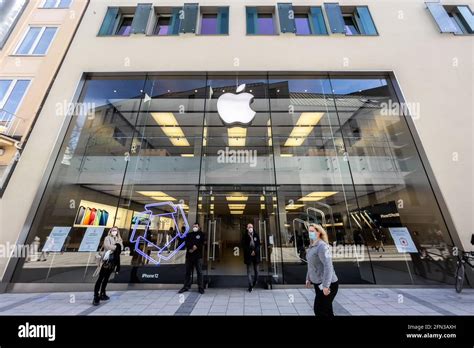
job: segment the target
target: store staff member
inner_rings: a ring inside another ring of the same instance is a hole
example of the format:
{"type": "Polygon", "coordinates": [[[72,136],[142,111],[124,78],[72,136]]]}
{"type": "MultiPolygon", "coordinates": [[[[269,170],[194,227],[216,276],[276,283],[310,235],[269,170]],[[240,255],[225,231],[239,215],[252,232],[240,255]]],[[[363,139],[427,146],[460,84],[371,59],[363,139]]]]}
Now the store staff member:
{"type": "Polygon", "coordinates": [[[203,278],[202,271],[202,252],[204,241],[204,234],[201,230],[199,225],[197,222],[193,225],[192,232],[188,233],[185,239],[186,257],[186,272],[184,286],[178,293],[182,293],[189,290],[191,286],[191,276],[193,268],[197,269],[196,270],[197,276],[197,281],[199,289],[199,293],[204,294],[203,278]]]}

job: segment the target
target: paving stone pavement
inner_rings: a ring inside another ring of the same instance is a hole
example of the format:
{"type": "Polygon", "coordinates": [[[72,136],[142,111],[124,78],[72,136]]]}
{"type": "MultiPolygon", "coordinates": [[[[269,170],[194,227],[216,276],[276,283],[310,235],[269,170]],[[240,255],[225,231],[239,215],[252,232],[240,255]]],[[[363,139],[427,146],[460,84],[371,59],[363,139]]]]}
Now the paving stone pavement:
{"type": "MultiPolygon", "coordinates": [[[[242,289],[208,289],[204,295],[200,295],[195,289],[180,295],[176,290],[148,290],[114,291],[109,292],[110,299],[99,306],[91,306],[92,292],[32,293],[23,294],[17,293],[0,294],[0,315],[31,315],[35,316],[48,315],[187,315],[195,316],[222,315],[240,316],[244,315],[271,316],[291,315],[296,316],[313,316],[314,289],[296,288],[294,289],[275,289],[271,290],[255,289],[251,294],[242,289]]],[[[391,315],[474,315],[474,289],[465,289],[460,295],[450,288],[352,288],[344,287],[339,289],[334,305],[335,314],[340,316],[391,315]]]]}

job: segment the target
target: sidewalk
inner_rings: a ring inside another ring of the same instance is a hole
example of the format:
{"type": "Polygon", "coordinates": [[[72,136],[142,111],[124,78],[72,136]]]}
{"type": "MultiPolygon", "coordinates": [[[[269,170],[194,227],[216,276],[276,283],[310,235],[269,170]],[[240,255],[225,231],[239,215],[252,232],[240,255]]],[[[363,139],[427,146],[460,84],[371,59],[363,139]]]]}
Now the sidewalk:
{"type": "MultiPolygon", "coordinates": [[[[180,295],[174,290],[151,290],[111,291],[108,295],[112,298],[98,306],[91,306],[92,292],[65,293],[34,293],[22,294],[14,293],[0,294],[0,315],[32,315],[36,316],[47,315],[297,315],[314,316],[312,308],[315,290],[302,288],[297,289],[280,289],[270,290],[256,289],[251,294],[242,289],[208,289],[204,295],[200,295],[195,289],[180,295]]],[[[335,314],[340,316],[377,315],[474,315],[474,289],[466,289],[459,295],[453,289],[387,288],[341,288],[334,303],[335,314]]]]}

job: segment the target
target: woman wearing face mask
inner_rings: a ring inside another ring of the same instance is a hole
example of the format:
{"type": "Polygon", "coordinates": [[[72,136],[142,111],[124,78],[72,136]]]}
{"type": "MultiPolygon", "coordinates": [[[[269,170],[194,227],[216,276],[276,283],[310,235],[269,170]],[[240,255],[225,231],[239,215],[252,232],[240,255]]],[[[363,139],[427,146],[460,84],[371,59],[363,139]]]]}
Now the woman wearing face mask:
{"type": "Polygon", "coordinates": [[[318,224],[311,224],[307,227],[310,240],[310,245],[307,251],[306,256],[308,268],[306,279],[306,287],[314,286],[316,294],[314,305],[314,312],[316,316],[327,317],[334,317],[332,303],[338,291],[338,279],[335,273],[332,261],[331,252],[329,248],[327,232],[318,224]]]}
{"type": "Polygon", "coordinates": [[[106,294],[106,288],[110,275],[115,270],[117,274],[120,269],[120,254],[123,249],[123,242],[118,229],[115,225],[109,231],[108,235],[105,237],[103,245],[103,256],[108,255],[107,260],[102,260],[100,266],[99,276],[95,284],[94,293],[93,305],[99,305],[101,300],[105,301],[110,299],[106,294]]]}

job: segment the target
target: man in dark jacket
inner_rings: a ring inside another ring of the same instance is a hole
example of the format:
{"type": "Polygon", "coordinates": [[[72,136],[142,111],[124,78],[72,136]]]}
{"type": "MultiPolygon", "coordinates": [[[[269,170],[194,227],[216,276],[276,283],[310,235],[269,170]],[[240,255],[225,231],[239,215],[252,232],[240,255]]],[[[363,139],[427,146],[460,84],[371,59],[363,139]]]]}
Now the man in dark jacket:
{"type": "Polygon", "coordinates": [[[199,224],[196,222],[193,226],[192,231],[188,233],[185,239],[186,257],[186,272],[184,286],[178,293],[182,293],[189,290],[191,286],[191,276],[193,268],[196,268],[198,286],[200,294],[204,294],[203,278],[202,271],[202,260],[204,239],[204,235],[200,228],[199,224]]]}
{"type": "Polygon", "coordinates": [[[254,231],[252,223],[249,223],[245,232],[242,239],[242,247],[244,254],[244,263],[246,264],[247,268],[248,283],[249,285],[248,291],[251,292],[253,288],[256,284],[258,280],[258,265],[260,261],[260,240],[258,234],[254,231]],[[252,281],[251,269],[252,265],[254,272],[254,278],[252,281]]]}

